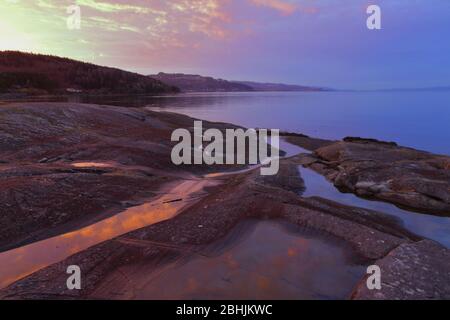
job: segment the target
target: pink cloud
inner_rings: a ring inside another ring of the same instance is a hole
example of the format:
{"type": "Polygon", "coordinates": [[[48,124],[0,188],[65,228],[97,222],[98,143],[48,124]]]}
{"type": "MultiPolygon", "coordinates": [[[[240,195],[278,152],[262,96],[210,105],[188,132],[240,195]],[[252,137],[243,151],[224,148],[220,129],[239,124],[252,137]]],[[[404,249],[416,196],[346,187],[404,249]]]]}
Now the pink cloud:
{"type": "Polygon", "coordinates": [[[250,0],[252,3],[258,6],[262,6],[267,7],[274,9],[278,11],[284,15],[290,15],[294,13],[297,10],[298,6],[294,4],[280,0],[250,0]]]}

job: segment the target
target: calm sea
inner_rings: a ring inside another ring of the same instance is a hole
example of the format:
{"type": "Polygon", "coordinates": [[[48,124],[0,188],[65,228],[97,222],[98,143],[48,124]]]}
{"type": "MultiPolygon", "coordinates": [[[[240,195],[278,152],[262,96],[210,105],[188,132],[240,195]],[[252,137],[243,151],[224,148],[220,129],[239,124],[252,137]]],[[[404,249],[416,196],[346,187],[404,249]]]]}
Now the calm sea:
{"type": "Polygon", "coordinates": [[[341,139],[347,136],[358,136],[393,141],[402,145],[442,154],[450,154],[450,91],[442,92],[420,92],[271,92],[182,94],[173,96],[151,97],[142,96],[84,97],[58,98],[58,100],[107,104],[138,107],[150,106],[156,109],[182,113],[201,119],[228,122],[248,127],[262,127],[302,133],[315,137],[331,139],[341,139]]]}
{"type": "Polygon", "coordinates": [[[160,99],[161,101],[152,103],[157,109],[178,112],[202,119],[228,122],[248,127],[262,127],[299,132],[315,137],[331,139],[341,139],[347,136],[358,136],[393,141],[402,145],[437,153],[450,154],[450,92],[331,92],[309,93],[304,92],[280,93],[263,93],[192,94],[160,99]]]}

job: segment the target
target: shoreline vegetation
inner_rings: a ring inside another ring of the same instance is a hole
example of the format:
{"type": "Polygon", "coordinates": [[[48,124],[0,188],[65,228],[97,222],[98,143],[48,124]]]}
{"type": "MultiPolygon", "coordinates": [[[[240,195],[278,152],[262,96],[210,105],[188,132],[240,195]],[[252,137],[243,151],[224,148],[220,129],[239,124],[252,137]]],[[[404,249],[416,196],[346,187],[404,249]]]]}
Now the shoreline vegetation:
{"type": "MultiPolygon", "coordinates": [[[[284,137],[290,143],[309,151],[281,159],[279,173],[275,176],[260,176],[258,170],[242,170],[243,166],[174,166],[170,160],[170,134],[176,128],[192,129],[194,119],[181,114],[151,111],[147,108],[128,108],[104,105],[42,102],[5,104],[0,109],[0,196],[0,211],[4,213],[0,219],[0,299],[122,299],[145,295],[145,291],[126,279],[146,281],[181,256],[201,255],[205,247],[227,236],[239,223],[248,219],[277,219],[308,231],[315,237],[328,236],[334,243],[340,243],[352,260],[362,265],[377,264],[383,269],[382,290],[368,291],[364,277],[351,285],[353,291],[343,298],[362,299],[450,299],[450,250],[436,241],[430,240],[405,228],[399,219],[382,212],[346,205],[317,196],[302,197],[306,186],[298,167],[309,168],[325,177],[338,188],[361,197],[374,199],[431,215],[448,217],[450,212],[450,157],[416,150],[372,139],[349,138],[339,141],[317,139],[297,133],[285,133],[284,137]],[[91,241],[87,247],[70,248],[56,259],[49,257],[43,265],[33,266],[33,256],[51,253],[52,237],[69,238],[82,228],[88,228],[79,235],[91,241]],[[149,221],[129,220],[125,231],[102,229],[102,237],[95,239],[98,230],[88,229],[137,207],[158,218],[149,221]],[[83,271],[83,290],[69,291],[66,286],[67,265],[79,265],[83,271]],[[21,259],[29,264],[19,273],[21,259]]],[[[231,124],[203,121],[204,128],[238,128],[231,124]]]]}

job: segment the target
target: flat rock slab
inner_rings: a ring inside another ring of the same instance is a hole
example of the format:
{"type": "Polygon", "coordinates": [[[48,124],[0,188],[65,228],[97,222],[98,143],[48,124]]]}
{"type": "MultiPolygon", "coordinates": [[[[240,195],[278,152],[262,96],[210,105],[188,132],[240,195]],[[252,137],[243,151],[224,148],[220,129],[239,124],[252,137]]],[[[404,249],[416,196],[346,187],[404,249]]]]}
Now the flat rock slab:
{"type": "Polygon", "coordinates": [[[450,250],[446,249],[432,241],[428,240],[424,240],[416,243],[404,243],[399,246],[382,259],[378,260],[375,264],[379,266],[381,270],[381,290],[368,290],[366,283],[366,279],[363,279],[353,294],[353,299],[358,299],[362,300],[367,299],[400,299],[404,300],[419,299],[450,299],[450,250]]]}
{"type": "Polygon", "coordinates": [[[367,262],[382,258],[392,250],[402,244],[413,242],[417,239],[401,227],[395,219],[378,212],[345,206],[321,198],[303,198],[291,191],[302,185],[301,177],[292,175],[291,160],[284,160],[279,179],[261,180],[258,170],[232,176],[222,176],[223,184],[207,189],[207,195],[172,219],[133,231],[122,236],[97,245],[76,254],[59,263],[49,266],[14,283],[0,291],[0,299],[85,299],[94,298],[96,290],[113,272],[117,273],[120,267],[127,264],[139,264],[142,260],[151,261],[157,258],[161,249],[173,251],[169,248],[187,248],[191,251],[225,236],[241,221],[248,218],[281,218],[306,229],[328,235],[336,241],[340,241],[347,246],[349,255],[367,262]],[[84,290],[74,293],[66,289],[65,284],[66,275],[65,268],[72,264],[81,266],[86,277],[84,290]]]}
{"type": "MultiPolygon", "coordinates": [[[[181,114],[156,112],[145,109],[70,103],[15,103],[2,106],[0,112],[0,252],[82,227],[121,211],[126,203],[141,203],[150,199],[166,183],[185,176],[188,172],[201,174],[231,168],[227,166],[212,167],[205,165],[185,166],[181,168],[173,164],[170,157],[172,148],[171,133],[178,128],[192,129],[194,119],[181,114]],[[87,163],[86,168],[74,167],[74,163],[87,163]],[[96,167],[95,163],[114,164],[106,167],[96,167]]],[[[233,125],[203,121],[204,128],[237,128],[233,125]]]]}

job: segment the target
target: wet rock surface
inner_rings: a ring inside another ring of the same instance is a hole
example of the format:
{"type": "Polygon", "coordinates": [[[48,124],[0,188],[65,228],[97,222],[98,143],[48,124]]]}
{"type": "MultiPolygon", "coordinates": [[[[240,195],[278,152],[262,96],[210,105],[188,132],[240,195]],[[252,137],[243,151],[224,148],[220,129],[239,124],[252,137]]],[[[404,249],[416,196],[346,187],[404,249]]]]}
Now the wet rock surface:
{"type": "MultiPolygon", "coordinates": [[[[4,105],[0,110],[0,252],[9,249],[88,225],[122,210],[130,203],[139,204],[154,196],[165,183],[184,178],[192,172],[203,173],[214,169],[204,166],[187,166],[183,168],[186,172],[172,164],[170,157],[172,143],[170,137],[175,128],[186,128],[192,130],[193,119],[182,115],[167,113],[158,113],[143,109],[81,104],[59,103],[20,103],[4,105]],[[85,166],[75,167],[78,162],[85,166]]],[[[225,124],[204,122],[204,127],[224,128],[225,124]]]]}
{"type": "MultiPolygon", "coordinates": [[[[402,228],[396,219],[378,212],[346,206],[321,198],[302,198],[297,193],[290,191],[291,187],[285,184],[286,179],[280,179],[282,184],[278,185],[272,180],[268,186],[261,179],[258,172],[255,170],[251,172],[216,178],[223,181],[220,185],[208,188],[207,195],[172,219],[131,232],[88,249],[54,265],[37,272],[0,291],[0,297],[8,299],[89,298],[116,298],[113,291],[98,293],[97,288],[105,286],[104,280],[113,273],[119,274],[120,266],[138,265],[146,260],[146,266],[154,264],[155,269],[182,254],[195,254],[203,246],[223,237],[242,220],[248,218],[256,218],[263,219],[280,218],[310,230],[334,237],[350,246],[356,259],[369,263],[381,259],[400,246],[415,243],[421,239],[402,228]],[[64,272],[66,267],[72,264],[79,265],[86,275],[89,283],[83,290],[75,292],[66,289],[65,284],[67,277],[64,272]],[[40,291],[35,288],[46,288],[40,291]]],[[[292,164],[296,163],[300,157],[284,160],[292,164]]],[[[437,277],[433,282],[438,286],[443,277],[437,277]]],[[[147,266],[144,272],[153,272],[147,266]]],[[[285,173],[289,174],[289,170],[284,170],[285,173]]],[[[121,281],[127,281],[125,276],[121,281]]]]}
{"type": "Polygon", "coordinates": [[[314,155],[317,159],[306,164],[307,166],[324,175],[338,188],[343,191],[352,192],[360,196],[374,198],[392,203],[400,207],[420,212],[446,216],[450,216],[450,157],[442,155],[437,155],[426,152],[398,146],[394,143],[388,142],[381,142],[373,139],[347,138],[342,141],[315,149],[314,155]]]}
{"type": "MultiPolygon", "coordinates": [[[[301,197],[305,185],[296,168],[301,165],[308,166],[325,175],[338,186],[362,195],[368,195],[401,205],[407,202],[416,209],[428,208],[442,214],[447,211],[449,158],[371,140],[357,139],[335,142],[299,136],[291,136],[301,145],[316,152],[312,155],[301,155],[281,160],[278,176],[261,176],[258,169],[234,174],[218,175],[208,178],[219,182],[205,190],[188,206],[171,219],[142,228],[93,246],[23,278],[0,290],[0,299],[61,299],[120,298],[113,289],[102,291],[109,276],[116,273],[122,281],[129,281],[120,271],[121,266],[145,264],[146,268],[137,270],[148,273],[160,268],[180,255],[198,254],[203,246],[226,236],[240,221],[248,218],[265,219],[282,219],[310,231],[329,236],[345,244],[351,256],[367,264],[378,263],[382,269],[384,289],[378,292],[366,292],[364,279],[357,286],[352,297],[359,299],[386,299],[448,298],[450,279],[449,250],[432,241],[426,240],[404,229],[397,219],[381,212],[348,206],[318,197],[301,197]],[[83,273],[83,290],[68,290],[66,268],[70,265],[79,265],[83,273]]],[[[47,237],[53,232],[61,234],[70,222],[74,228],[84,223],[89,224],[105,215],[114,213],[114,208],[139,204],[146,198],[165,191],[161,188],[165,183],[188,178],[201,178],[195,173],[206,173],[219,168],[188,168],[190,175],[168,164],[170,133],[173,128],[192,126],[193,119],[182,115],[152,112],[142,109],[78,105],[36,104],[32,106],[8,106],[0,112],[0,126],[4,129],[0,170],[2,194],[0,226],[7,236],[0,241],[5,246],[47,237]],[[107,161],[117,165],[74,167],[73,162],[107,161]]],[[[227,124],[211,123],[209,125],[224,128],[227,124]]]]}
{"type": "Polygon", "coordinates": [[[161,185],[175,179],[132,170],[106,169],[79,169],[66,166],[50,165],[27,165],[14,170],[0,169],[0,231],[0,249],[4,251],[24,244],[33,242],[88,225],[122,210],[127,206],[126,201],[140,201],[153,197],[159,190],[161,185]]]}

